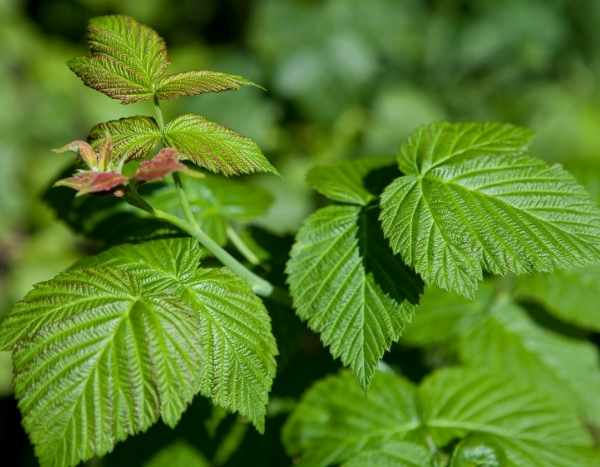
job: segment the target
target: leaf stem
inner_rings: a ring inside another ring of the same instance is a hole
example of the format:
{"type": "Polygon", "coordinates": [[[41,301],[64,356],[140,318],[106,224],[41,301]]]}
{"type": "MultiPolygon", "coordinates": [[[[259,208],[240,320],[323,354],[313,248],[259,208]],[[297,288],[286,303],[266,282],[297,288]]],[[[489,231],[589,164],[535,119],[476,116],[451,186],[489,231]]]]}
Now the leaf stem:
{"type": "Polygon", "coordinates": [[[157,123],[159,127],[161,134],[163,133],[164,127],[164,120],[158,97],[155,94],[153,102],[155,115],[157,123]]]}
{"type": "Polygon", "coordinates": [[[248,246],[232,226],[228,226],[226,230],[229,239],[236,248],[251,264],[255,265],[259,264],[260,260],[248,246]]]}
{"type": "Polygon", "coordinates": [[[226,266],[241,277],[247,280],[256,294],[267,297],[272,295],[274,289],[273,285],[248,269],[219,245],[201,229],[191,209],[187,195],[183,188],[179,174],[173,173],[176,188],[187,222],[175,216],[160,210],[154,210],[155,216],[173,224],[185,231],[194,237],[218,259],[226,266]]]}

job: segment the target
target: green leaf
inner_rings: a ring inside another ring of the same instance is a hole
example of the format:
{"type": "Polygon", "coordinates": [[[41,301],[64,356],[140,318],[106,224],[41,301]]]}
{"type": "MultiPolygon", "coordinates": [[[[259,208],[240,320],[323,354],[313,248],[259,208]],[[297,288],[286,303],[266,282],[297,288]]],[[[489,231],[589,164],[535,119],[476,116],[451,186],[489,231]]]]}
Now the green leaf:
{"type": "Polygon", "coordinates": [[[507,463],[506,457],[503,450],[493,441],[484,435],[475,434],[467,437],[460,442],[454,450],[449,467],[501,467],[507,463]]]}
{"type": "Polygon", "coordinates": [[[344,463],[342,467],[362,467],[366,466],[373,467],[434,467],[432,459],[432,455],[428,449],[423,446],[411,442],[401,441],[390,441],[382,444],[375,449],[365,451],[360,453],[347,462],[344,463]]]}
{"type": "Polygon", "coordinates": [[[591,450],[592,440],[571,411],[529,386],[511,381],[509,385],[503,377],[476,369],[455,368],[439,370],[425,380],[417,390],[409,381],[390,373],[378,372],[367,396],[346,372],[324,379],[312,387],[304,396],[284,427],[283,440],[289,453],[300,457],[302,466],[328,466],[348,460],[362,452],[381,450],[390,442],[426,437],[439,448],[447,447],[453,440],[477,433],[484,435],[504,452],[507,459],[506,467],[549,467],[594,466],[599,457],[591,450]]]}
{"type": "Polygon", "coordinates": [[[600,260],[600,212],[584,189],[560,166],[551,166],[522,154],[530,137],[529,131],[509,125],[468,123],[460,124],[438,123],[418,130],[402,148],[397,163],[404,174],[388,186],[382,196],[382,224],[393,250],[398,253],[423,276],[425,282],[473,298],[484,269],[496,274],[521,273],[584,266],[600,260]]]}
{"type": "Polygon", "coordinates": [[[341,359],[344,365],[350,366],[363,387],[367,388],[378,362],[384,353],[400,336],[404,327],[412,319],[413,303],[417,302],[422,286],[420,278],[390,251],[378,226],[376,205],[363,210],[356,206],[331,206],[322,209],[310,216],[299,231],[287,266],[288,280],[297,315],[313,330],[320,333],[322,341],[329,347],[333,356],[341,359]]]}
{"type": "Polygon", "coordinates": [[[192,239],[151,241],[137,246],[126,245],[110,250],[36,286],[3,320],[0,327],[0,346],[13,350],[15,369],[15,390],[25,427],[43,465],[69,466],[111,450],[116,442],[146,429],[160,418],[173,427],[195,394],[199,392],[218,405],[246,416],[262,431],[268,394],[275,372],[276,347],[266,309],[244,281],[224,269],[198,269],[198,263],[203,253],[192,239]]]}
{"type": "Polygon", "coordinates": [[[600,358],[595,346],[585,341],[567,337],[545,329],[535,324],[521,308],[506,299],[501,299],[490,307],[482,307],[478,320],[473,320],[460,338],[460,350],[462,361],[473,366],[485,368],[508,375],[518,381],[526,381],[545,390],[581,416],[595,425],[600,426],[600,400],[597,396],[600,392],[600,358]]]}
{"type": "Polygon", "coordinates": [[[599,458],[587,448],[592,445],[591,438],[572,411],[535,390],[535,386],[526,385],[495,374],[473,369],[444,369],[434,373],[421,384],[418,394],[423,419],[434,442],[438,445],[445,445],[455,437],[463,437],[470,433],[485,434],[501,448],[508,459],[507,467],[547,467],[592,466],[599,458]]]}
{"type": "Polygon", "coordinates": [[[422,296],[416,309],[414,318],[402,336],[402,342],[410,345],[425,346],[440,344],[454,345],[458,341],[472,322],[480,319],[485,304],[492,302],[494,290],[484,284],[479,290],[477,300],[473,301],[466,299],[462,296],[444,291],[436,288],[427,288],[422,296]]]}
{"type": "Polygon", "coordinates": [[[126,104],[143,101],[153,100],[156,89],[164,76],[168,61],[165,42],[155,31],[127,16],[114,15],[94,18],[90,22],[88,31],[91,56],[75,58],[69,61],[69,67],[86,85],[126,104]]]}
{"type": "Polygon", "coordinates": [[[325,378],[317,383],[304,394],[300,402],[284,426],[282,437],[287,451],[292,456],[300,456],[302,466],[321,466],[334,465],[348,460],[367,449],[376,447],[380,444],[391,439],[400,440],[407,433],[418,428],[420,423],[416,398],[416,390],[412,383],[391,373],[377,372],[367,395],[349,372],[344,371],[338,375],[325,378]]]}
{"type": "Polygon", "coordinates": [[[171,444],[164,448],[155,455],[149,461],[144,464],[144,467],[210,467],[210,464],[201,453],[191,446],[184,442],[179,441],[171,444]]]}
{"type": "MultiPolygon", "coordinates": [[[[261,187],[247,182],[243,183],[217,176],[208,176],[200,180],[188,178],[182,179],[193,212],[202,229],[214,240],[223,245],[227,243],[227,230],[231,223],[247,223],[267,212],[273,201],[272,195],[261,187]]],[[[178,196],[172,183],[168,183],[165,188],[155,191],[147,198],[151,205],[176,215],[183,216],[178,196]]]]}
{"type": "Polygon", "coordinates": [[[161,133],[154,119],[149,117],[136,116],[114,120],[98,124],[91,129],[87,139],[96,150],[104,144],[107,132],[111,135],[113,146],[113,159],[125,162],[134,159],[143,159],[153,155],[161,139],[161,133]]]}
{"type": "Polygon", "coordinates": [[[214,172],[219,172],[225,175],[233,175],[260,172],[268,172],[277,173],[275,169],[265,157],[258,146],[250,139],[242,136],[228,129],[194,114],[186,114],[168,123],[165,128],[165,137],[168,145],[177,149],[190,160],[202,167],[214,172]]]}
{"type": "Polygon", "coordinates": [[[545,309],[563,321],[591,330],[600,331],[600,313],[597,300],[600,295],[600,266],[593,266],[567,271],[556,271],[551,274],[541,273],[519,277],[515,294],[522,299],[535,300],[543,305],[545,309]]]}
{"type": "Polygon", "coordinates": [[[329,198],[336,201],[364,206],[373,200],[380,193],[374,193],[365,186],[365,177],[374,170],[392,165],[394,159],[386,157],[372,157],[338,163],[325,165],[320,165],[311,169],[308,173],[306,179],[308,184],[320,193],[329,198]]]}
{"type": "Polygon", "coordinates": [[[252,82],[240,76],[210,71],[191,71],[189,72],[179,73],[166,76],[162,79],[158,88],[156,94],[159,99],[171,99],[182,96],[191,96],[211,92],[221,92],[231,90],[238,90],[245,85],[254,85],[252,82]]]}
{"type": "Polygon", "coordinates": [[[493,288],[484,285],[474,302],[460,296],[436,290],[427,290],[415,312],[415,319],[402,338],[403,342],[414,345],[425,346],[433,344],[445,344],[457,349],[461,362],[475,367],[486,368],[515,380],[538,386],[559,400],[564,405],[594,425],[600,425],[600,403],[595,395],[600,392],[600,359],[595,347],[584,340],[572,338],[553,332],[536,324],[523,309],[505,297],[496,297],[493,288]]]}

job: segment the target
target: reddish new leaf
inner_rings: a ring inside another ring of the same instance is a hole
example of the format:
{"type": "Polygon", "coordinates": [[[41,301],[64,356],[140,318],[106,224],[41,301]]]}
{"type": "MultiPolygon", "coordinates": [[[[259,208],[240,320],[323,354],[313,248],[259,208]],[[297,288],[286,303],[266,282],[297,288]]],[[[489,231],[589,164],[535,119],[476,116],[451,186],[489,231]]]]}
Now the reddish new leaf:
{"type": "Polygon", "coordinates": [[[164,148],[152,159],[141,163],[134,176],[135,179],[141,181],[152,181],[161,179],[173,172],[178,171],[183,171],[188,168],[178,160],[178,151],[172,148],[164,148]]]}
{"type": "Polygon", "coordinates": [[[82,171],[77,174],[77,175],[57,181],[54,186],[65,186],[73,189],[77,191],[77,196],[81,196],[90,193],[109,191],[118,186],[126,184],[128,180],[125,176],[116,172],[106,172],[82,171]]]}
{"type": "Polygon", "coordinates": [[[97,156],[94,150],[86,141],[80,140],[75,140],[59,148],[53,150],[53,152],[58,153],[63,153],[69,151],[78,152],[88,167],[95,167],[98,162],[97,156]]]}

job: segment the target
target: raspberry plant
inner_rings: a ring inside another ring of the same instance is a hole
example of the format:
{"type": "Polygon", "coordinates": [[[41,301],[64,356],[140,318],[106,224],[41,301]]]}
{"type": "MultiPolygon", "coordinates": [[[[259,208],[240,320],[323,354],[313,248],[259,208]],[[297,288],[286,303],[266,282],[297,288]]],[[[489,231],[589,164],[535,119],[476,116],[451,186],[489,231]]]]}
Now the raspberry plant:
{"type": "MultiPolygon", "coordinates": [[[[56,150],[77,152],[79,165],[50,191],[63,195],[58,214],[81,234],[115,244],[35,287],[0,323],[0,346],[13,354],[16,395],[26,428],[42,466],[70,466],[110,452],[116,444],[161,420],[173,428],[196,394],[208,398],[217,409],[240,414],[263,433],[279,345],[284,351],[287,341],[274,339],[268,308],[297,315],[347,369],[314,383],[294,408],[283,429],[282,441],[293,460],[305,466],[502,466],[563,467],[599,465],[600,459],[591,434],[600,424],[598,353],[589,341],[544,327],[527,310],[526,301],[535,301],[562,321],[591,331],[600,329],[593,307],[583,294],[591,293],[589,276],[600,260],[600,210],[569,172],[528,155],[531,131],[505,123],[435,123],[417,130],[394,157],[367,158],[312,168],[306,181],[332,203],[310,215],[297,234],[289,259],[258,248],[245,226],[268,209],[271,195],[246,180],[238,181],[223,177],[276,171],[254,142],[198,115],[186,114],[165,123],[159,102],[178,97],[233,90],[254,84],[242,77],[206,71],[169,74],[166,44],[155,31],[125,16],[106,16],[92,20],[89,27],[90,56],[72,59],[68,65],[85,84],[123,103],[150,102],[155,115],[130,117],[95,125],[87,137],[56,150]],[[431,349],[444,345],[453,357],[416,384],[382,361],[385,352],[400,339],[404,345],[431,349]],[[286,278],[265,279],[273,262],[286,262],[286,278]]],[[[212,465],[199,452],[179,442],[159,454],[146,465],[212,465]]]]}

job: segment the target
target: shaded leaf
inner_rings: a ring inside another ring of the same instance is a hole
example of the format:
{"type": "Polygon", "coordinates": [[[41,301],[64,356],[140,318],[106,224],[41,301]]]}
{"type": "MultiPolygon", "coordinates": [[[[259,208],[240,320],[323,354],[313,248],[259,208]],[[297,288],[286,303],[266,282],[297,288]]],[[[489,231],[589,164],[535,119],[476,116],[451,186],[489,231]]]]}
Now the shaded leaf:
{"type": "Polygon", "coordinates": [[[376,448],[371,450],[365,450],[343,464],[342,467],[362,467],[366,466],[373,467],[434,467],[431,452],[425,447],[415,443],[404,441],[389,441],[383,443],[376,448]]]}
{"type": "Polygon", "coordinates": [[[368,394],[364,394],[347,372],[322,380],[306,392],[284,427],[283,440],[289,453],[299,457],[302,466],[330,466],[349,460],[363,452],[385,451],[391,442],[427,437],[438,449],[447,446],[456,438],[463,438],[475,433],[485,436],[506,455],[507,462],[502,467],[547,467],[594,466],[599,457],[591,450],[592,440],[571,411],[528,386],[512,381],[508,384],[501,376],[475,369],[456,368],[439,370],[424,380],[418,390],[407,380],[388,372],[377,372],[368,394]]]}
{"type": "Polygon", "coordinates": [[[298,233],[287,267],[288,280],[297,315],[313,330],[319,333],[323,342],[329,347],[333,356],[341,359],[344,365],[350,366],[363,387],[367,387],[378,362],[391,344],[399,338],[406,324],[412,319],[413,304],[417,302],[423,286],[420,278],[389,250],[377,223],[377,210],[363,210],[355,206],[331,206],[318,211],[308,218],[298,233]]]}
{"type": "Polygon", "coordinates": [[[200,452],[185,442],[179,441],[171,444],[164,448],[155,455],[147,462],[144,465],[144,467],[210,467],[210,464],[200,452]]]}
{"type": "Polygon", "coordinates": [[[307,183],[321,194],[335,201],[365,206],[379,194],[371,192],[365,184],[364,178],[375,169],[393,165],[393,159],[386,157],[373,157],[371,158],[364,158],[353,161],[349,161],[333,164],[316,166],[309,171],[306,178],[307,183]]]}
{"type": "Polygon", "coordinates": [[[484,367],[502,374],[506,374],[518,381],[524,381],[554,396],[564,405],[595,425],[600,426],[600,401],[597,396],[600,391],[600,358],[595,346],[585,341],[567,337],[545,329],[535,324],[521,308],[506,299],[501,299],[494,304],[486,307],[483,303],[479,318],[466,328],[460,339],[460,352],[462,361],[476,367],[484,367]]]}
{"type": "Polygon", "coordinates": [[[600,295],[600,266],[593,266],[567,271],[556,271],[550,274],[541,273],[519,277],[515,293],[519,298],[531,300],[535,300],[543,305],[545,309],[563,321],[591,330],[600,331],[600,311],[597,300],[600,295]]]}
{"type": "Polygon", "coordinates": [[[227,175],[243,174],[258,172],[269,172],[276,173],[276,170],[265,157],[258,146],[251,140],[215,123],[209,121],[197,115],[186,114],[170,122],[165,128],[165,138],[168,145],[178,149],[182,155],[196,164],[209,170],[227,175]]]}
{"type": "Polygon", "coordinates": [[[375,374],[367,396],[352,374],[345,371],[338,375],[325,378],[313,385],[304,395],[284,426],[282,438],[287,451],[291,456],[300,456],[302,466],[326,466],[341,463],[368,449],[390,440],[401,440],[406,434],[420,426],[419,410],[416,404],[416,389],[412,383],[391,373],[379,372],[375,374]]]}
{"type": "Polygon", "coordinates": [[[393,250],[398,253],[422,275],[426,283],[473,297],[484,270],[497,274],[543,271],[587,265],[600,259],[600,212],[584,189],[560,166],[551,166],[522,154],[530,137],[530,131],[509,125],[495,124],[455,124],[441,123],[431,125],[416,132],[402,148],[398,160],[400,169],[406,174],[389,185],[382,196],[382,224],[393,250]]]}
{"type": "Polygon", "coordinates": [[[0,343],[3,349],[13,349],[15,365],[15,391],[25,426],[42,464],[68,466],[110,451],[116,442],[146,429],[160,417],[173,427],[196,392],[211,398],[215,404],[247,416],[262,432],[268,392],[274,375],[276,347],[265,308],[243,280],[224,269],[198,269],[198,262],[203,253],[191,238],[117,247],[96,258],[89,259],[49,281],[37,285],[9,314],[0,324],[0,343]]]}

